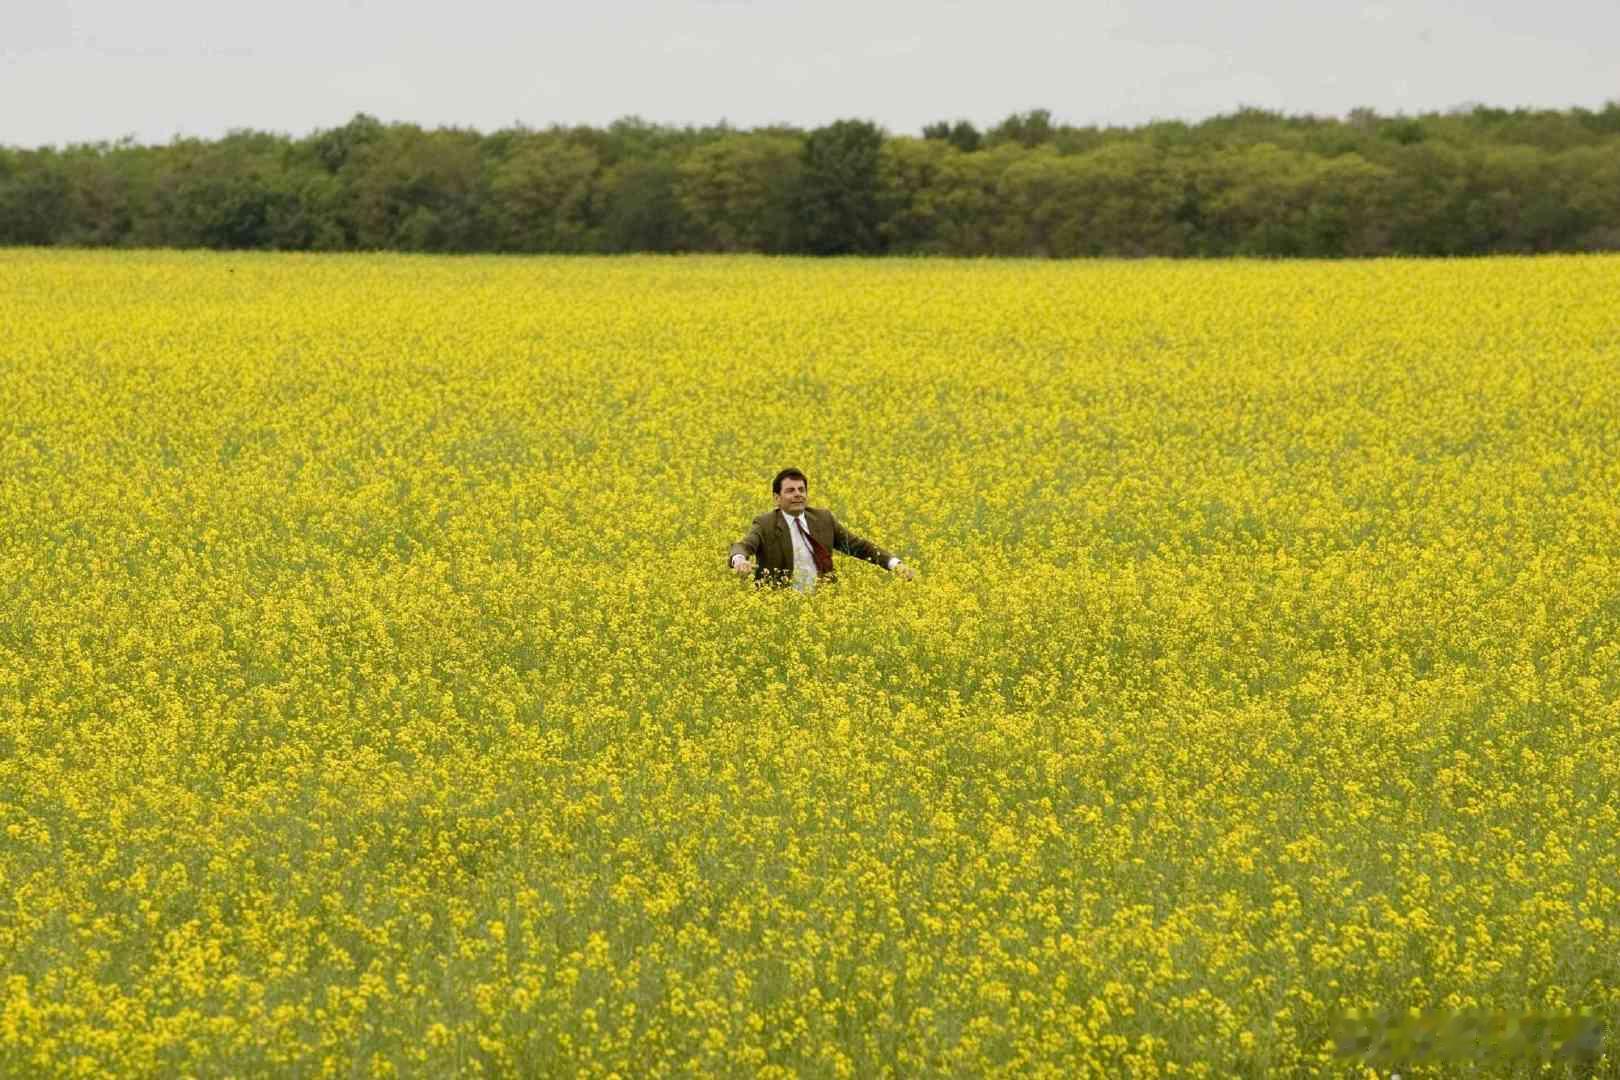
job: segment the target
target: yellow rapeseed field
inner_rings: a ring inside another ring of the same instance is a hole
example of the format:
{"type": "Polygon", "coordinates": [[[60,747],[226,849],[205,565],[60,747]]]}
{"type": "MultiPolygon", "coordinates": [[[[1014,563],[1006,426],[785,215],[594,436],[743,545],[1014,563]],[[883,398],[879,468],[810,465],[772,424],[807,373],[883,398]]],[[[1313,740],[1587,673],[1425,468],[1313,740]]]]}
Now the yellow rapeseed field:
{"type": "MultiPolygon", "coordinates": [[[[0,251],[0,1075],[1155,1076],[1372,1075],[1372,1065],[1337,1054],[1333,1027],[1345,1009],[1595,1016],[1606,1056],[1547,1066],[1616,1075],[1620,1041],[1620,258],[1324,264],[448,258],[0,251]],[[750,588],[724,562],[786,464],[806,470],[812,502],[907,560],[913,581],[846,559],[839,583],[810,595],[750,588]]],[[[1409,1073],[1498,1075],[1499,1063],[1423,1065],[1409,1073]]]]}

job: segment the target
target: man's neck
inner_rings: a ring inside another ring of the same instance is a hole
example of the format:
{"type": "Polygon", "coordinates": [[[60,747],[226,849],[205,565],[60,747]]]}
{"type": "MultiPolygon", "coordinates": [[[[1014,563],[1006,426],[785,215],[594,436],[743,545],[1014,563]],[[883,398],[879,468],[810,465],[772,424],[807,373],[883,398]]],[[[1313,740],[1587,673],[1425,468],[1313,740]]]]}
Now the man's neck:
{"type": "Polygon", "coordinates": [[[790,518],[797,518],[803,515],[803,510],[798,511],[796,512],[782,507],[782,512],[790,518]]]}

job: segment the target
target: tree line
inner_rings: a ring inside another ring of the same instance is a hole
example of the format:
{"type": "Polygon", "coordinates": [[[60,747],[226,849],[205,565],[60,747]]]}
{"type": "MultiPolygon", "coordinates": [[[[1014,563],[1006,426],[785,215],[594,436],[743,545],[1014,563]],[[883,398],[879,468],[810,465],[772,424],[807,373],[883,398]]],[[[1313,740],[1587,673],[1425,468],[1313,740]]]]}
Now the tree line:
{"type": "Polygon", "coordinates": [[[1015,114],[985,131],[961,120],[930,124],[918,137],[890,134],[867,120],[843,120],[813,129],[662,126],[629,117],[607,125],[478,131],[385,123],[365,114],[303,138],[241,129],[216,140],[180,138],[160,147],[122,141],[27,149],[0,147],[0,245],[45,245],[452,252],[724,252],[1039,256],[1306,256],[1441,255],[1620,250],[1620,104],[1619,100],[1596,110],[1465,109],[1411,116],[1362,110],[1334,119],[1245,109],[1196,123],[1165,121],[1129,128],[1071,126],[1042,109],[1015,114]]]}

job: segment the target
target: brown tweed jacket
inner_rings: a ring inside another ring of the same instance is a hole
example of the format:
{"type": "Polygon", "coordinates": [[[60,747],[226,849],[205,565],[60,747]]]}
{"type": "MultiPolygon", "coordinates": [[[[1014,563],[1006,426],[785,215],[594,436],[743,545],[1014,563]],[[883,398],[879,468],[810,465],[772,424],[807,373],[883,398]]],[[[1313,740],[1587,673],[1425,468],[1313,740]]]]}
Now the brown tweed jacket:
{"type": "MultiPolygon", "coordinates": [[[[731,545],[728,560],[738,554],[756,558],[755,581],[778,586],[791,585],[794,564],[792,541],[781,511],[773,509],[756,517],[744,538],[731,545]]],[[[856,557],[886,568],[891,555],[873,543],[850,532],[826,509],[807,507],[803,514],[810,535],[828,549],[856,557]]],[[[819,580],[829,582],[836,580],[836,571],[822,576],[819,580]]]]}

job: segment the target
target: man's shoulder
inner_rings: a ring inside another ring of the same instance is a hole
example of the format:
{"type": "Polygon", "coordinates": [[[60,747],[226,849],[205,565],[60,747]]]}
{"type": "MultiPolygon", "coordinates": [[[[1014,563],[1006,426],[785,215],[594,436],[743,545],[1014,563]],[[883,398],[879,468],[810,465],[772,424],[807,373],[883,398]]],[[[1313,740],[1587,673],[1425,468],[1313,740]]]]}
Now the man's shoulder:
{"type": "Polygon", "coordinates": [[[753,519],[753,524],[760,527],[764,527],[770,525],[773,519],[777,517],[779,511],[774,509],[759,514],[753,519]]]}

